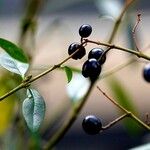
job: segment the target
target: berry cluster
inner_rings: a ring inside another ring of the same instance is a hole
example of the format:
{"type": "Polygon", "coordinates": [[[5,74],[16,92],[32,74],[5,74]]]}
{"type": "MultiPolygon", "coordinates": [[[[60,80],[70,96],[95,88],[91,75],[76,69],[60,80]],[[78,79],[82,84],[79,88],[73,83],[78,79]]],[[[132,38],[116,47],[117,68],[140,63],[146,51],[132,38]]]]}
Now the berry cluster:
{"type": "MultiPolygon", "coordinates": [[[[105,51],[101,48],[98,47],[91,49],[88,55],[88,60],[85,61],[82,67],[82,74],[85,78],[89,78],[91,81],[92,82],[96,81],[100,74],[102,69],[102,65],[105,63],[106,59],[106,54],[109,50],[109,49],[105,51]]],[[[76,42],[71,44],[68,49],[68,54],[71,55],[72,59],[76,59],[75,60],[83,58],[86,54],[86,50],[85,47],[89,41],[89,40],[85,39],[90,36],[92,32],[92,27],[88,24],[83,24],[79,29],[79,34],[81,38],[81,43],[76,43],[76,42]]],[[[100,131],[104,129],[103,127],[100,119],[93,115],[89,115],[84,118],[82,124],[83,129],[87,134],[92,135],[98,134],[100,131]]],[[[143,72],[143,77],[145,80],[146,81],[150,83],[150,64],[148,64],[144,67],[143,72]]]]}
{"type": "MultiPolygon", "coordinates": [[[[95,81],[99,76],[101,72],[101,68],[104,63],[106,59],[106,55],[103,49],[99,48],[94,48],[89,52],[88,56],[88,60],[83,64],[82,69],[82,75],[86,78],[88,78],[89,77],[91,81],[95,81]]],[[[73,56],[71,57],[76,60],[79,59],[81,59],[84,55],[85,57],[86,52],[85,47],[84,47],[82,42],[84,39],[85,38],[89,37],[92,32],[92,28],[91,26],[87,24],[83,24],[79,29],[79,34],[81,37],[81,44],[79,43],[73,43],[69,46],[68,50],[68,54],[71,55],[73,54],[73,56]],[[72,53],[76,53],[74,54],[72,53]]]]}

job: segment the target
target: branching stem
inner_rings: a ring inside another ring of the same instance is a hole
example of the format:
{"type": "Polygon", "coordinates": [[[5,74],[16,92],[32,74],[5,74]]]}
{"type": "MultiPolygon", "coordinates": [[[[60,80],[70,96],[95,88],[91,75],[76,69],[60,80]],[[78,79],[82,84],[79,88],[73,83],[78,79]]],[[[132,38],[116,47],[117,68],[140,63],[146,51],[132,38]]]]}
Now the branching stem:
{"type": "Polygon", "coordinates": [[[144,127],[145,129],[150,130],[150,127],[142,121],[131,112],[126,109],[114,100],[111,98],[104,92],[100,89],[101,88],[97,86],[97,89],[109,100],[117,107],[122,111],[127,114],[131,114],[128,116],[130,117],[134,120],[140,125],[144,127]]]}
{"type": "Polygon", "coordinates": [[[54,145],[60,141],[65,134],[70,128],[72,124],[73,124],[80,112],[88,98],[88,97],[90,94],[94,86],[94,82],[91,82],[90,86],[86,94],[82,100],[74,107],[73,107],[69,117],[62,127],[63,128],[61,128],[55,133],[47,144],[44,148],[46,150],[52,149],[54,145]]]}
{"type": "MultiPolygon", "coordinates": [[[[34,77],[27,81],[23,82],[15,88],[13,89],[7,93],[0,97],[0,101],[1,101],[7,97],[11,95],[17,91],[28,86],[29,86],[29,84],[37,80],[47,74],[58,68],[63,64],[69,60],[71,58],[72,58],[73,55],[79,51],[79,49],[76,51],[68,57],[56,65],[53,66],[34,77]]],[[[91,43],[99,45],[103,45],[104,46],[109,47],[109,51],[111,49],[116,49],[130,53],[131,53],[139,57],[143,58],[147,60],[150,60],[150,56],[146,55],[140,51],[137,51],[130,49],[125,48],[115,45],[102,42],[98,42],[91,40],[85,39],[85,40],[82,44],[82,45],[86,43],[91,43]]]]}
{"type": "Polygon", "coordinates": [[[132,114],[130,113],[126,113],[124,114],[112,121],[108,124],[102,127],[102,131],[106,130],[114,125],[125,118],[130,116],[132,114]]]}

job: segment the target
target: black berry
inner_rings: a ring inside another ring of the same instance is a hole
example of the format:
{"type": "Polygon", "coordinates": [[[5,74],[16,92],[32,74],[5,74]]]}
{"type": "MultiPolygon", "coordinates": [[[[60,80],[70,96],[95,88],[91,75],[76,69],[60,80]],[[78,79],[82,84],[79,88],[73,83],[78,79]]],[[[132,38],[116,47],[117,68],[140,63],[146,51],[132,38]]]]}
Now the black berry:
{"type": "Polygon", "coordinates": [[[102,128],[102,124],[100,119],[93,115],[88,115],[90,116],[86,116],[83,121],[82,124],[83,129],[87,134],[94,135],[99,133],[102,128]]]}
{"type": "Polygon", "coordinates": [[[75,51],[79,49],[79,51],[75,53],[72,57],[73,59],[78,60],[76,59],[81,59],[86,53],[86,52],[85,48],[78,43],[73,43],[69,46],[68,51],[69,56],[70,55],[75,52],[75,51]]]}
{"type": "Polygon", "coordinates": [[[148,65],[145,65],[143,72],[143,76],[146,81],[149,82],[150,82],[150,64],[146,64],[148,65]]]}
{"type": "Polygon", "coordinates": [[[101,66],[97,60],[93,58],[88,60],[83,64],[82,71],[82,75],[87,78],[88,76],[91,80],[92,81],[93,81],[97,79],[101,71],[101,66]]]}
{"type": "Polygon", "coordinates": [[[89,52],[88,56],[89,60],[90,58],[94,58],[98,60],[100,64],[104,64],[104,63],[106,60],[106,55],[104,53],[104,50],[100,48],[94,48],[89,52]],[[105,55],[102,56],[103,53],[105,55]]]}
{"type": "Polygon", "coordinates": [[[83,24],[79,29],[79,34],[82,38],[86,38],[86,37],[90,36],[90,35],[92,31],[92,27],[91,26],[87,24],[83,24]]]}

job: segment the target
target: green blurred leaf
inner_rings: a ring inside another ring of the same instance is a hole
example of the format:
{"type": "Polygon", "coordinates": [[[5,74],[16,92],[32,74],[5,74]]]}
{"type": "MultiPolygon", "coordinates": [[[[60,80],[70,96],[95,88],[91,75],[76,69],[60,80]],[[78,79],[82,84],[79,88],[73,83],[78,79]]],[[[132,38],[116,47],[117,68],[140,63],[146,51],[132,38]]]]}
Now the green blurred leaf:
{"type": "Polygon", "coordinates": [[[68,84],[71,80],[73,75],[72,70],[67,66],[62,67],[64,68],[68,81],[68,84]]]}
{"type": "Polygon", "coordinates": [[[22,107],[22,109],[23,115],[27,124],[27,125],[32,132],[34,132],[38,131],[38,130],[40,126],[43,121],[45,114],[45,103],[43,97],[34,89],[28,89],[27,92],[27,96],[28,96],[24,101],[22,107]]]}
{"type": "MultiPolygon", "coordinates": [[[[113,76],[113,78],[112,76],[108,82],[110,88],[114,96],[116,101],[122,106],[136,115],[138,114],[132,100],[130,93],[117,78],[113,76]]],[[[141,129],[137,122],[136,122],[130,118],[125,118],[124,121],[125,126],[129,132],[130,133],[135,135],[135,134],[139,133],[140,129],[141,129]]]]}
{"type": "Polygon", "coordinates": [[[24,76],[27,71],[29,67],[29,64],[28,63],[24,63],[12,58],[11,56],[6,53],[0,53],[0,65],[6,69],[14,73],[18,74],[22,76],[23,79],[24,77],[24,76]]]}
{"type": "MultiPolygon", "coordinates": [[[[4,101],[0,102],[0,135],[4,133],[5,133],[5,132],[8,128],[10,124],[10,122],[13,116],[13,113],[11,112],[14,112],[15,99],[14,98],[16,97],[12,96],[9,96],[11,97],[7,97],[4,101]]],[[[0,87],[2,87],[0,91],[0,95],[2,95],[6,93],[8,91],[7,86],[6,87],[4,83],[3,86],[0,87]]]]}
{"type": "MultiPolygon", "coordinates": [[[[2,134],[2,138],[7,131],[11,124],[12,119],[14,118],[15,112],[15,106],[17,98],[17,97],[16,93],[8,97],[3,101],[0,102],[0,137],[2,134]]],[[[16,80],[11,78],[13,77],[11,76],[7,73],[4,73],[0,75],[0,96],[1,96],[5,94],[13,88],[18,84],[16,80]]]]}
{"type": "Polygon", "coordinates": [[[29,62],[28,61],[25,55],[24,54],[22,49],[17,46],[13,43],[7,40],[0,38],[0,47],[6,51],[9,55],[15,59],[25,63],[29,62]]]}
{"type": "Polygon", "coordinates": [[[68,67],[73,71],[71,72],[81,73],[81,69],[69,66],[68,67]]]}
{"type": "Polygon", "coordinates": [[[41,146],[41,138],[38,132],[32,132],[30,136],[29,145],[29,146],[31,150],[37,149],[35,150],[40,150],[41,146]]]}

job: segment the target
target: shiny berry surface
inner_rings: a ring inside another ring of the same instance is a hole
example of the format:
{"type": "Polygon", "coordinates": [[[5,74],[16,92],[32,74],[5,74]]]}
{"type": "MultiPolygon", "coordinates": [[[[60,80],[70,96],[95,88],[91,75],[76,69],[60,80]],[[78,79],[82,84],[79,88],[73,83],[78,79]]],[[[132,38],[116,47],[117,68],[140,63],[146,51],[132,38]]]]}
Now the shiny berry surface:
{"type": "Polygon", "coordinates": [[[91,26],[87,24],[83,24],[79,29],[79,34],[82,38],[86,38],[86,37],[90,36],[90,35],[92,32],[92,27],[91,26]]]}
{"type": "Polygon", "coordinates": [[[92,80],[90,81],[96,80],[100,74],[101,70],[101,66],[97,60],[93,58],[88,60],[83,64],[82,71],[82,75],[87,78],[88,77],[92,80]]]}
{"type": "Polygon", "coordinates": [[[88,59],[90,59],[90,58],[94,58],[100,61],[99,62],[100,64],[104,64],[104,62],[106,61],[106,55],[103,55],[103,56],[102,55],[104,53],[104,50],[100,48],[94,48],[89,52],[89,54],[88,54],[88,59]],[[102,57],[101,56],[102,56],[102,57]],[[101,58],[101,59],[100,59],[101,58]]]}
{"type": "Polygon", "coordinates": [[[75,51],[79,49],[80,50],[71,57],[76,60],[78,59],[81,59],[86,53],[86,52],[85,48],[78,43],[73,43],[69,46],[68,51],[69,56],[70,55],[75,52],[75,51]]]}
{"type": "Polygon", "coordinates": [[[150,64],[146,64],[148,65],[145,65],[143,72],[143,76],[145,80],[145,81],[150,82],[150,64]]]}
{"type": "Polygon", "coordinates": [[[86,116],[83,121],[82,124],[83,129],[87,134],[92,135],[98,134],[102,128],[102,124],[100,119],[93,115],[88,115],[90,116],[86,116]]]}

